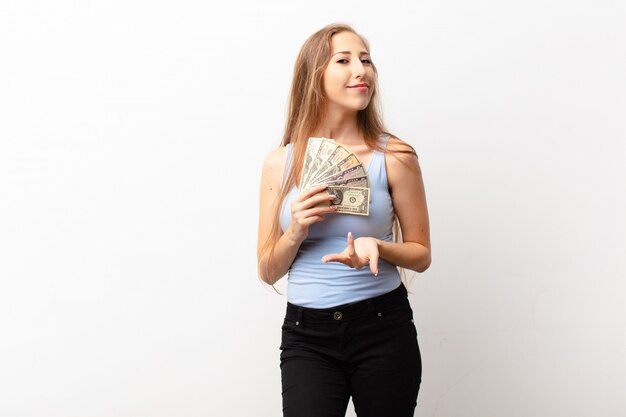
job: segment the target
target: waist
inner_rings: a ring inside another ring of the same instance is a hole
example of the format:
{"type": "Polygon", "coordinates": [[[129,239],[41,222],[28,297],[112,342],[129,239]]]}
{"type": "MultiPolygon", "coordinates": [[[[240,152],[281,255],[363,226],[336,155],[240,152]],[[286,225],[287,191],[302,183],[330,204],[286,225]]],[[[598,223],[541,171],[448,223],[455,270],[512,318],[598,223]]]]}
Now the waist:
{"type": "Polygon", "coordinates": [[[321,322],[326,322],[349,321],[358,319],[384,309],[389,305],[393,305],[407,301],[407,290],[402,282],[397,288],[387,293],[352,303],[344,304],[326,308],[315,308],[299,306],[288,302],[286,312],[286,318],[296,321],[321,322]]]}

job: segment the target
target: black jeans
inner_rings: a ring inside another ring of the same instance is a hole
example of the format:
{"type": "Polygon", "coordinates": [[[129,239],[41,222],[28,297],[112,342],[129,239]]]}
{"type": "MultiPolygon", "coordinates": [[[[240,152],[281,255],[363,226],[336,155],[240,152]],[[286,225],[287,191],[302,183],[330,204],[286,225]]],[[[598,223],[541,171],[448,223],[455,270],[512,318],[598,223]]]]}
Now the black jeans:
{"type": "Polygon", "coordinates": [[[343,417],[351,395],[358,417],[413,417],[421,379],[421,358],[411,309],[404,284],[384,295],[355,303],[327,309],[315,309],[299,307],[288,303],[286,315],[282,329],[281,362],[283,413],[284,417],[343,417]]]}

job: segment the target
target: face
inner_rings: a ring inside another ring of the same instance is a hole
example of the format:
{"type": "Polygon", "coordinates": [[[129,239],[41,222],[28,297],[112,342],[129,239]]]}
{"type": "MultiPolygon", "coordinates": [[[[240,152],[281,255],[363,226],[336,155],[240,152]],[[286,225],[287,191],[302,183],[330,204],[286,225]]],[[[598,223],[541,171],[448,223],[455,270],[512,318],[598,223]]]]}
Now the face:
{"type": "Polygon", "coordinates": [[[331,59],[325,70],[323,78],[323,85],[328,101],[330,110],[345,110],[358,111],[366,108],[371,98],[374,86],[375,74],[368,52],[358,36],[350,32],[341,32],[331,37],[331,59]]]}

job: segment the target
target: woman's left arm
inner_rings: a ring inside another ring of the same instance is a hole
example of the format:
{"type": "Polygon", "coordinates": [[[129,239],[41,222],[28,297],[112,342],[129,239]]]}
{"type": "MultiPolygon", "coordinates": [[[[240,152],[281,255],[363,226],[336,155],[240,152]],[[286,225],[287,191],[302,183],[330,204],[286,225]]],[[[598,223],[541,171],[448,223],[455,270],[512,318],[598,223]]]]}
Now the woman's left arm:
{"type": "Polygon", "coordinates": [[[424,271],[431,265],[431,255],[429,221],[425,192],[421,171],[417,157],[410,146],[399,139],[391,137],[388,143],[389,152],[385,154],[387,177],[393,206],[399,221],[402,234],[402,242],[398,243],[383,241],[377,238],[379,257],[394,265],[420,272],[424,271]]]}
{"type": "Polygon", "coordinates": [[[402,235],[402,242],[397,243],[385,241],[371,237],[360,237],[354,240],[350,232],[347,238],[347,246],[343,252],[325,255],[321,262],[340,262],[352,268],[359,269],[369,263],[372,274],[378,275],[378,259],[381,258],[394,265],[423,273],[430,265],[431,259],[429,222],[423,181],[417,157],[411,147],[403,141],[392,137],[389,141],[388,148],[391,152],[385,153],[385,159],[388,184],[394,209],[399,222],[402,235]]]}

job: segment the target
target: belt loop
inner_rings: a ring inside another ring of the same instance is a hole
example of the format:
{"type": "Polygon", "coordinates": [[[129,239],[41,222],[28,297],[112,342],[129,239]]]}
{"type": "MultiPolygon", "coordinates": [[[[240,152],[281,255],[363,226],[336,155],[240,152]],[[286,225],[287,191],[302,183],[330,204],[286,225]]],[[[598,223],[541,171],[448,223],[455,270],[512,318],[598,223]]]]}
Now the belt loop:
{"type": "Polygon", "coordinates": [[[304,328],[303,313],[303,307],[300,306],[298,309],[297,314],[296,322],[296,326],[301,326],[299,327],[304,328]]]}
{"type": "Polygon", "coordinates": [[[374,300],[370,299],[367,300],[368,311],[370,315],[370,317],[374,319],[376,318],[376,314],[374,300]]]}

